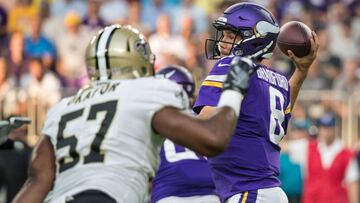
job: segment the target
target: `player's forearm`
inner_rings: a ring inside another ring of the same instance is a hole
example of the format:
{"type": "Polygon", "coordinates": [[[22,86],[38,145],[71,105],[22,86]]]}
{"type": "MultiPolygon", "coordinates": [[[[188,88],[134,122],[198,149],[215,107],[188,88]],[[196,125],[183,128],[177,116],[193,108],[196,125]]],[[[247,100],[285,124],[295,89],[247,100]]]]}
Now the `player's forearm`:
{"type": "Polygon", "coordinates": [[[290,90],[291,104],[291,108],[292,110],[294,106],[298,96],[300,90],[303,83],[306,78],[307,74],[308,73],[304,71],[300,71],[299,69],[296,69],[289,82],[290,84],[290,90]]]}
{"type": "MultiPolygon", "coordinates": [[[[215,114],[206,120],[197,120],[197,124],[191,126],[195,127],[197,132],[192,131],[193,135],[192,142],[184,143],[184,145],[200,154],[208,157],[212,157],[217,155],[223,152],[226,148],[230,140],[236,125],[237,117],[235,111],[231,108],[227,106],[223,107],[219,107],[217,110],[216,114],[215,114]]],[[[191,132],[184,132],[182,134],[188,134],[191,132]]]]}
{"type": "Polygon", "coordinates": [[[216,146],[217,150],[214,155],[216,155],[220,153],[225,150],[233,134],[236,124],[237,120],[237,116],[235,112],[231,107],[226,106],[219,108],[219,112],[207,122],[208,127],[213,133],[213,137],[215,137],[215,141],[214,141],[213,145],[216,146]]]}
{"type": "Polygon", "coordinates": [[[53,147],[50,140],[48,136],[43,135],[39,140],[33,151],[33,152],[28,172],[28,178],[22,188],[13,201],[13,203],[38,203],[43,202],[47,194],[51,189],[55,179],[55,169],[56,167],[53,147]]]}
{"type": "Polygon", "coordinates": [[[166,137],[179,145],[189,148],[204,156],[214,156],[220,153],[225,149],[234,129],[237,118],[234,110],[229,107],[220,108],[216,114],[209,119],[203,120],[185,114],[178,111],[177,109],[166,107],[156,113],[153,118],[152,123],[153,128],[161,135],[166,137]]]}
{"type": "Polygon", "coordinates": [[[53,184],[49,181],[45,180],[41,180],[41,178],[28,178],[26,182],[24,184],[22,188],[16,196],[12,202],[13,203],[39,203],[44,201],[48,193],[51,189],[53,184]]]}

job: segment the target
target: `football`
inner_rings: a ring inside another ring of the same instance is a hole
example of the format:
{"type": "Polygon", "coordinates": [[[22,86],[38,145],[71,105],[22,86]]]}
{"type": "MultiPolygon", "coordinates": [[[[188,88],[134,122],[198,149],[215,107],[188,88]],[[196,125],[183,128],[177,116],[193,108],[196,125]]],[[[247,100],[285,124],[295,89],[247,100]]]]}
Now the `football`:
{"type": "Polygon", "coordinates": [[[301,22],[297,21],[291,21],[286,23],[280,28],[280,32],[277,40],[277,44],[279,48],[284,54],[288,55],[287,51],[290,50],[298,57],[302,57],[308,55],[309,52],[311,47],[311,44],[310,40],[312,36],[311,31],[311,29],[305,24],[301,22]]]}

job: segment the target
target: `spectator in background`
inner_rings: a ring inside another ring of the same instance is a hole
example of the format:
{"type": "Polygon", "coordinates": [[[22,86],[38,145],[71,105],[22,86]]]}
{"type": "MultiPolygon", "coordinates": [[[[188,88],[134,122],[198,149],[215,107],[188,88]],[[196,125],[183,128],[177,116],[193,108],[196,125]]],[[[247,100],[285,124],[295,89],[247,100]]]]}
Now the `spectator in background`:
{"type": "Polygon", "coordinates": [[[14,7],[9,11],[8,26],[8,31],[10,32],[14,32],[18,31],[20,32],[29,33],[30,29],[30,19],[38,14],[39,11],[35,4],[32,4],[32,0],[16,0],[16,3],[14,7]]]}
{"type": "Polygon", "coordinates": [[[332,53],[338,56],[343,60],[347,59],[348,58],[353,58],[358,56],[358,52],[356,40],[353,31],[352,33],[351,22],[351,18],[346,18],[344,19],[343,19],[339,22],[334,24],[330,24],[329,30],[330,34],[330,49],[332,53]]]}
{"type": "Polygon", "coordinates": [[[86,1],[80,0],[54,0],[56,1],[52,1],[50,11],[51,9],[51,15],[54,17],[64,18],[68,12],[69,13],[71,11],[75,12],[80,16],[82,17],[85,16],[86,12],[86,1]]]}
{"type": "Polygon", "coordinates": [[[326,81],[324,77],[320,77],[319,62],[316,58],[308,72],[307,77],[303,84],[302,89],[307,90],[311,89],[314,90],[321,90],[326,89],[326,81]]]}
{"type": "Polygon", "coordinates": [[[61,85],[60,81],[53,72],[49,70],[45,67],[41,58],[33,58],[29,60],[29,73],[25,75],[21,78],[21,87],[27,91],[27,96],[31,99],[35,99],[41,104],[45,107],[50,107],[60,100],[61,96],[61,90],[60,92],[61,85]]]}
{"type": "Polygon", "coordinates": [[[188,51],[188,47],[192,44],[196,44],[196,39],[194,36],[194,22],[191,16],[185,16],[181,21],[179,25],[180,29],[180,31],[178,35],[174,35],[173,39],[172,52],[180,59],[184,61],[185,61],[190,58],[189,52],[188,51]]]}
{"type": "Polygon", "coordinates": [[[13,77],[16,82],[15,86],[19,86],[18,82],[23,74],[25,74],[28,70],[27,63],[28,61],[26,56],[24,53],[24,38],[23,34],[19,32],[14,32],[11,36],[9,44],[9,52],[7,56],[6,57],[8,61],[7,62],[9,73],[10,76],[13,77]]]}
{"type": "Polygon", "coordinates": [[[207,31],[207,27],[209,23],[207,18],[203,10],[195,4],[194,4],[193,0],[183,0],[181,6],[175,9],[171,12],[172,24],[173,25],[172,30],[175,33],[179,33],[180,31],[179,27],[180,29],[181,21],[186,17],[191,17],[193,20],[193,24],[194,24],[193,28],[193,32],[198,35],[207,31]]]}
{"type": "Polygon", "coordinates": [[[180,34],[175,37],[176,40],[173,42],[178,45],[174,45],[178,48],[172,50],[176,53],[176,54],[184,63],[189,70],[193,73],[195,78],[200,82],[207,73],[205,69],[204,46],[200,41],[196,35],[195,37],[194,28],[194,22],[191,16],[186,16],[182,19],[180,27],[180,34]]]}
{"type": "Polygon", "coordinates": [[[104,20],[99,16],[99,12],[101,5],[101,1],[99,0],[90,0],[88,1],[87,2],[87,12],[82,21],[82,24],[92,31],[96,31],[102,28],[105,24],[104,20]]]}
{"type": "Polygon", "coordinates": [[[41,31],[42,25],[42,20],[39,15],[31,19],[31,30],[30,35],[26,36],[25,39],[25,54],[30,57],[37,58],[41,58],[43,61],[46,68],[49,69],[51,68],[55,60],[56,56],[56,49],[53,43],[44,36],[41,31]]]}
{"type": "Polygon", "coordinates": [[[357,58],[349,58],[344,61],[343,71],[341,75],[335,80],[334,89],[337,90],[341,91],[348,94],[352,94],[355,90],[360,88],[360,72],[358,60],[357,58]]]}
{"type": "Polygon", "coordinates": [[[150,31],[151,29],[144,24],[142,23],[141,18],[142,10],[141,10],[143,5],[138,1],[136,0],[133,0],[129,1],[129,9],[128,22],[127,24],[131,25],[135,28],[137,29],[144,34],[145,37],[147,37],[151,34],[150,31]]]}
{"type": "Polygon", "coordinates": [[[298,144],[302,145],[303,142],[307,142],[310,139],[309,132],[311,126],[311,122],[306,119],[293,119],[291,123],[291,128],[285,138],[281,144],[282,151],[280,157],[280,174],[279,178],[280,178],[282,184],[282,188],[286,193],[290,203],[300,203],[302,194],[303,184],[301,169],[300,164],[295,162],[288,151],[287,143],[291,142],[293,146],[298,144]]]}
{"type": "MultiPolygon", "coordinates": [[[[113,24],[117,23],[119,24],[123,24],[126,22],[128,14],[129,7],[127,1],[123,0],[104,0],[100,9],[100,17],[105,20],[105,24],[113,24]]],[[[154,12],[153,15],[157,15],[154,12]]]]}
{"type": "Polygon", "coordinates": [[[224,1],[220,0],[195,0],[195,4],[205,12],[206,16],[209,16],[216,12],[216,11],[221,3],[224,1]]]}
{"type": "Polygon", "coordinates": [[[4,57],[0,57],[0,119],[4,119],[9,117],[10,115],[14,115],[18,113],[17,110],[18,112],[17,100],[16,91],[14,87],[14,82],[13,78],[9,77],[8,72],[6,59],[4,57]]]}
{"type": "Polygon", "coordinates": [[[172,6],[170,6],[163,1],[165,0],[151,0],[147,3],[142,5],[141,20],[144,25],[151,30],[150,31],[150,32],[154,32],[157,27],[158,27],[157,22],[161,15],[169,14],[174,11],[172,6]]]}
{"type": "Polygon", "coordinates": [[[7,31],[7,13],[5,9],[0,5],[0,56],[2,56],[6,55],[7,50],[8,46],[9,37],[7,31]]]}
{"type": "Polygon", "coordinates": [[[156,32],[149,37],[149,43],[151,48],[153,52],[156,56],[155,69],[158,67],[163,67],[169,64],[179,64],[179,60],[182,56],[181,53],[185,53],[181,50],[185,49],[185,47],[178,47],[176,46],[181,45],[175,38],[172,34],[171,31],[170,17],[165,14],[160,14],[157,20],[156,32]],[[180,49],[182,52],[175,51],[180,49]]]}
{"type": "Polygon", "coordinates": [[[89,42],[91,35],[85,28],[81,26],[81,19],[79,15],[75,12],[71,12],[66,15],[64,20],[66,28],[62,34],[58,36],[56,40],[56,44],[58,55],[58,63],[56,69],[58,73],[62,78],[63,81],[66,88],[70,88],[75,90],[81,87],[87,80],[85,65],[83,58],[85,54],[87,43],[89,42]]]}
{"type": "Polygon", "coordinates": [[[353,16],[351,24],[353,33],[357,43],[359,43],[360,41],[360,3],[358,3],[355,5],[354,12],[354,18],[353,16]]]}
{"type": "Polygon", "coordinates": [[[325,88],[327,89],[331,89],[335,80],[341,72],[342,63],[341,59],[337,56],[331,53],[329,49],[330,40],[328,31],[327,26],[322,24],[317,26],[316,31],[317,34],[319,39],[319,45],[320,43],[317,60],[318,58],[318,66],[320,74],[319,76],[323,78],[324,78],[326,85],[325,83],[325,88]]]}
{"type": "Polygon", "coordinates": [[[12,78],[14,82],[13,85],[14,91],[10,97],[15,101],[16,107],[16,115],[26,115],[26,98],[22,91],[19,91],[20,82],[19,82],[21,77],[28,72],[28,59],[24,53],[24,38],[23,34],[19,32],[14,32],[11,36],[9,44],[9,51],[5,58],[7,59],[6,64],[7,65],[8,77],[12,78]]]}
{"type": "Polygon", "coordinates": [[[325,202],[328,203],[357,203],[358,199],[358,188],[359,172],[354,152],[344,147],[341,142],[336,136],[335,131],[335,118],[331,113],[326,113],[318,120],[317,124],[319,129],[317,140],[293,143],[289,142],[288,147],[289,153],[293,160],[301,165],[303,170],[304,186],[303,203],[325,202]]]}

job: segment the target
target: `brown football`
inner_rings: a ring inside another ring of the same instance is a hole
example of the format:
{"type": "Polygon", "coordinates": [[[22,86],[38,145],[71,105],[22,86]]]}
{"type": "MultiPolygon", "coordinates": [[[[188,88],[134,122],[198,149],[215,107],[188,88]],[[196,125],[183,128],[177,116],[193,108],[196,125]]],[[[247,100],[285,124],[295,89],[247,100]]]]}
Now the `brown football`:
{"type": "Polygon", "coordinates": [[[281,27],[279,35],[278,34],[277,44],[279,48],[284,54],[288,55],[287,51],[290,50],[298,57],[302,57],[308,55],[309,52],[311,47],[311,44],[310,40],[312,36],[311,31],[311,29],[305,24],[301,22],[297,21],[291,21],[286,23],[281,27]]]}

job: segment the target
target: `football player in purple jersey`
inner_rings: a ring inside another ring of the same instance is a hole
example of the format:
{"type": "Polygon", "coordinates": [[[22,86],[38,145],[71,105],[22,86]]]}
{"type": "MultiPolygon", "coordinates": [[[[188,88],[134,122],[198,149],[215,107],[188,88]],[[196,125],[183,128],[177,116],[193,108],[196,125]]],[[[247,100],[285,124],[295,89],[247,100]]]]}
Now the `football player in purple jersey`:
{"type": "MultiPolygon", "coordinates": [[[[197,154],[189,149],[176,144],[170,140],[166,138],[160,152],[160,166],[153,180],[151,200],[152,203],[164,203],[168,202],[177,203],[183,203],[187,202],[198,203],[204,202],[209,203],[220,203],[219,197],[215,195],[215,187],[212,179],[209,166],[205,157],[197,154]]],[[[171,65],[162,69],[156,73],[156,76],[169,79],[181,85],[187,94],[191,101],[194,98],[195,84],[194,80],[191,74],[185,67],[175,65],[171,65]]]]}
{"type": "Polygon", "coordinates": [[[266,9],[256,4],[250,3],[238,3],[226,9],[222,15],[213,24],[217,31],[215,39],[208,39],[205,47],[213,47],[206,56],[211,59],[219,59],[202,84],[196,101],[193,110],[204,118],[211,116],[219,102],[219,97],[226,85],[223,83],[230,68],[230,63],[236,64],[247,62],[254,72],[250,77],[248,91],[242,91],[244,96],[240,108],[240,114],[234,134],[225,152],[208,159],[216,188],[216,192],[220,196],[221,202],[232,203],[256,202],[261,203],[283,203],[288,202],[287,197],[280,187],[279,174],[279,160],[280,150],[279,143],[286,132],[291,110],[310,66],[316,57],[317,50],[319,45],[316,34],[312,31],[311,48],[309,55],[300,58],[296,57],[292,52],[288,51],[290,59],[295,63],[296,69],[289,82],[283,74],[282,74],[260,63],[265,59],[270,58],[275,47],[277,38],[280,28],[272,14],[266,9]],[[234,59],[234,56],[242,57],[234,59]]]}

